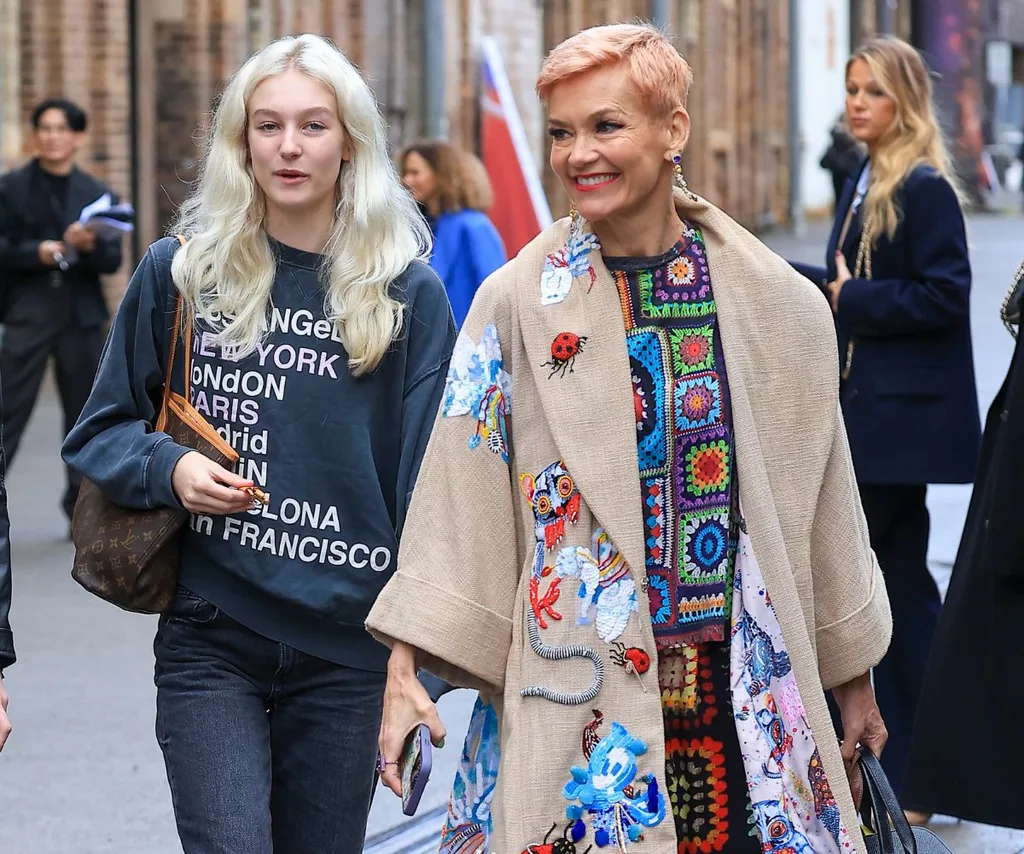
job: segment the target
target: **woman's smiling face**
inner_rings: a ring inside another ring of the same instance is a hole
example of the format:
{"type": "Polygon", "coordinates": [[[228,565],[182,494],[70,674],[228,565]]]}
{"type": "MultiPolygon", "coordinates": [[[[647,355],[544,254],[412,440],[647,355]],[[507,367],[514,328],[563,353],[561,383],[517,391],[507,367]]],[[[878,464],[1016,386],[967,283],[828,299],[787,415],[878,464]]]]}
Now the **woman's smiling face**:
{"type": "Polygon", "coordinates": [[[550,164],[582,216],[591,222],[626,217],[643,209],[653,196],[671,191],[674,134],[672,116],[654,117],[644,104],[623,62],[575,75],[555,85],[548,100],[551,143],[550,164]]]}

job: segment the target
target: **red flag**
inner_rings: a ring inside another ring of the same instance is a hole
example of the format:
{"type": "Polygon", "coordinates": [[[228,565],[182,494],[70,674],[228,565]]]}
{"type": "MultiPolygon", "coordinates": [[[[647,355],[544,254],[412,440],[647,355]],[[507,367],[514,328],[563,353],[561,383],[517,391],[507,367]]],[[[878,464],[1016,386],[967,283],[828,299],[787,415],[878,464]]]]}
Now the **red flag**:
{"type": "Polygon", "coordinates": [[[512,92],[496,42],[489,36],[482,39],[481,156],[493,188],[494,203],[488,214],[502,238],[509,258],[514,257],[521,248],[552,222],[550,211],[520,116],[516,108],[512,92]]]}

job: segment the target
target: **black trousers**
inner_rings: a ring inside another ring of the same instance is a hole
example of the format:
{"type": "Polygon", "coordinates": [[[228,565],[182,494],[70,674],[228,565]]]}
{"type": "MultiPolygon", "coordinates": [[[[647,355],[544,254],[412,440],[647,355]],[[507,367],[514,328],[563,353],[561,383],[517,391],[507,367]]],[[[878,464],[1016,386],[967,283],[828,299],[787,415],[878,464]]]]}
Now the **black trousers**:
{"type": "MultiPolygon", "coordinates": [[[[2,385],[2,410],[0,414],[5,448],[9,464],[15,456],[25,429],[34,408],[49,359],[54,357],[57,384],[64,416],[64,436],[68,434],[77,421],[90,393],[104,342],[103,327],[81,328],[60,316],[47,321],[5,324],[0,342],[0,381],[2,385]]],[[[62,500],[63,510],[70,521],[81,482],[81,476],[68,467],[66,488],[62,500]]]]}
{"type": "Polygon", "coordinates": [[[870,534],[870,542],[884,575],[893,618],[892,642],[884,659],[874,670],[873,677],[877,701],[890,738],[880,761],[897,795],[901,796],[907,775],[911,737],[924,675],[941,609],[940,593],[927,565],[927,552],[930,528],[925,485],[879,485],[859,484],[859,490],[870,534]]]}

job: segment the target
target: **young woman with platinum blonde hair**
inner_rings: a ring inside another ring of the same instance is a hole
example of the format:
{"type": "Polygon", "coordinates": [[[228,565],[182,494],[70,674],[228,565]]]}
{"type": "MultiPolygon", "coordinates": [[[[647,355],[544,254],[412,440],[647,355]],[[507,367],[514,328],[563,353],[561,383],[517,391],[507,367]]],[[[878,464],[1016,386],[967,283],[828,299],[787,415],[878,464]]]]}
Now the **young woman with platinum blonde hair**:
{"type": "MultiPolygon", "coordinates": [[[[841,196],[823,267],[796,265],[829,299],[839,340],[841,402],[859,491],[875,553],[884,572],[893,618],[892,646],[874,672],[875,691],[891,736],[881,763],[898,795],[902,794],[909,769],[910,743],[925,669],[940,613],[940,594],[928,567],[929,513],[926,501],[927,484],[971,483],[979,459],[981,432],[975,380],[969,306],[972,276],[959,189],[935,114],[929,70],[915,48],[891,36],[867,41],[848,61],[846,71],[846,110],[849,127],[868,155],[841,196]]],[[[926,821],[926,814],[907,813],[912,822],[926,821]]]]}
{"type": "Polygon", "coordinates": [[[342,53],[320,37],[305,35],[276,41],[253,56],[230,80],[217,107],[197,187],[182,210],[178,227],[187,243],[169,237],[151,246],[131,282],[110,335],[91,397],[64,449],[65,458],[116,502],[131,507],[183,506],[193,514],[181,541],[180,586],[156,633],[157,734],[164,758],[184,854],[344,854],[361,851],[372,786],[388,651],[363,628],[367,611],[394,568],[408,501],[440,398],[456,331],[442,283],[422,260],[429,248],[426,226],[390,163],[382,120],[368,86],[342,53]],[[232,472],[154,429],[179,297],[193,333],[189,376],[178,358],[170,382],[242,457],[232,472]],[[255,485],[267,495],[255,505],[247,491],[255,485]]]}
{"type": "Polygon", "coordinates": [[[551,166],[573,204],[572,214],[549,227],[478,289],[453,353],[443,407],[424,460],[395,572],[370,612],[368,627],[392,648],[380,740],[385,786],[401,791],[394,761],[407,734],[422,722],[440,739],[445,727],[415,675],[421,666],[452,684],[480,690],[443,833],[441,853],[601,850],[641,854],[801,852],[848,854],[863,850],[853,792],[857,744],[880,753],[886,739],[868,674],[888,647],[890,618],[881,575],[868,544],[838,403],[834,329],[827,306],[815,288],[729,217],[686,187],[680,164],[691,130],[685,101],[693,79],[688,65],[664,34],[648,25],[610,25],[585,30],[555,47],[544,61],[536,88],[548,111],[551,166]],[[823,692],[833,689],[842,709],[845,743],[838,743],[823,692]]]}

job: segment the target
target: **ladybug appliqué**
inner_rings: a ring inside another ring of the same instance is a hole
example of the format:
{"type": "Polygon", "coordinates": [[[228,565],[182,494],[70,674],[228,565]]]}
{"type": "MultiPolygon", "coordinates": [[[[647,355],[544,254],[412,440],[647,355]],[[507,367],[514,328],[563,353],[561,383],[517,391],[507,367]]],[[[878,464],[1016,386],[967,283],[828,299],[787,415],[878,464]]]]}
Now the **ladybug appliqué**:
{"type": "Polygon", "coordinates": [[[610,651],[609,656],[612,662],[624,668],[626,672],[635,675],[639,681],[643,692],[647,694],[647,688],[643,681],[642,676],[647,673],[651,665],[650,657],[647,652],[637,647],[626,648],[621,642],[615,644],[610,651]]]}
{"type": "Polygon", "coordinates": [[[564,378],[566,372],[572,373],[575,359],[582,351],[587,340],[586,336],[580,336],[571,332],[562,332],[555,337],[551,346],[551,360],[542,364],[541,367],[551,367],[549,379],[558,374],[564,378]]]}
{"type": "MultiPolygon", "coordinates": [[[[576,844],[585,834],[583,823],[578,821],[566,827],[561,838],[549,843],[548,840],[558,823],[553,824],[541,844],[529,844],[523,854],[577,854],[576,844]],[[571,832],[573,839],[569,838],[571,832]]],[[[588,854],[593,846],[589,846],[582,854],[588,854]]]]}
{"type": "Polygon", "coordinates": [[[649,670],[651,664],[649,655],[643,650],[637,647],[627,648],[621,643],[616,643],[609,656],[613,662],[625,668],[627,672],[643,675],[649,670]]]}

